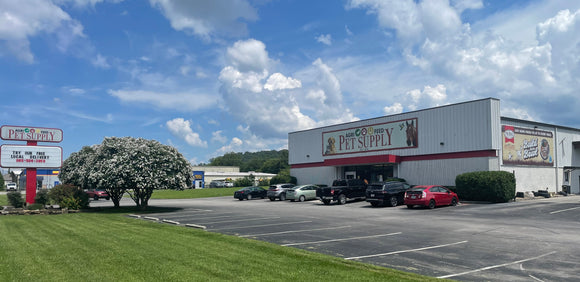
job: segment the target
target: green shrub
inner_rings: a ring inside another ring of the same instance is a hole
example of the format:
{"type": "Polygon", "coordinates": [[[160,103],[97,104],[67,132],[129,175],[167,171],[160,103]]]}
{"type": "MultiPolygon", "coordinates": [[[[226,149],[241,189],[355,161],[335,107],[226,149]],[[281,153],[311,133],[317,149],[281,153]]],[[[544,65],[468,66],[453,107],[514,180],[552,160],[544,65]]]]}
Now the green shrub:
{"type": "Polygon", "coordinates": [[[18,191],[14,191],[16,192],[8,192],[7,195],[8,203],[12,206],[16,208],[22,208],[24,205],[25,201],[22,197],[22,194],[18,191]]]}
{"type": "Polygon", "coordinates": [[[44,205],[39,203],[35,203],[33,204],[29,204],[26,208],[26,209],[31,210],[37,210],[44,209],[44,205]]]}
{"type": "Polygon", "coordinates": [[[64,184],[62,185],[58,185],[52,188],[48,194],[50,199],[51,200],[62,208],[77,209],[87,208],[89,204],[89,199],[88,194],[78,187],[68,184],[64,184]]]}
{"type": "Polygon", "coordinates": [[[273,184],[288,183],[297,184],[297,180],[296,177],[291,176],[290,173],[289,169],[286,169],[281,171],[269,181],[272,186],[273,184]]]}
{"type": "Polygon", "coordinates": [[[511,173],[503,171],[480,171],[461,174],[456,177],[456,192],[460,199],[466,200],[485,201],[495,202],[496,203],[507,202],[514,199],[516,187],[515,176],[511,173]]]}
{"type": "Polygon", "coordinates": [[[40,190],[39,190],[36,195],[34,200],[36,204],[40,204],[40,205],[44,206],[49,203],[49,201],[48,190],[44,189],[40,190]]]}
{"type": "Polygon", "coordinates": [[[64,199],[63,197],[61,208],[67,208],[73,210],[78,210],[86,207],[82,206],[81,201],[80,199],[71,197],[65,197],[64,199]]]}
{"type": "Polygon", "coordinates": [[[268,179],[260,179],[259,182],[258,186],[269,186],[270,184],[270,180],[268,179]]]}
{"type": "Polygon", "coordinates": [[[255,176],[251,175],[249,177],[247,176],[243,178],[237,179],[234,182],[234,186],[237,187],[241,187],[254,186],[254,177],[255,176]]]}

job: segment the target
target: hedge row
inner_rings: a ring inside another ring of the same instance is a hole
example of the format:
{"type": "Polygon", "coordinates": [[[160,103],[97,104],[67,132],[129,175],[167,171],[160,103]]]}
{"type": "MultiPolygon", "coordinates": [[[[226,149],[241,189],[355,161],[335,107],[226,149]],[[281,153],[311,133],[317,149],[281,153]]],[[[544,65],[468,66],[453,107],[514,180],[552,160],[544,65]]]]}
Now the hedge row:
{"type": "Polygon", "coordinates": [[[514,174],[503,171],[480,171],[461,174],[456,177],[456,192],[461,200],[486,201],[498,203],[507,202],[515,198],[516,188],[516,183],[514,174]]]}

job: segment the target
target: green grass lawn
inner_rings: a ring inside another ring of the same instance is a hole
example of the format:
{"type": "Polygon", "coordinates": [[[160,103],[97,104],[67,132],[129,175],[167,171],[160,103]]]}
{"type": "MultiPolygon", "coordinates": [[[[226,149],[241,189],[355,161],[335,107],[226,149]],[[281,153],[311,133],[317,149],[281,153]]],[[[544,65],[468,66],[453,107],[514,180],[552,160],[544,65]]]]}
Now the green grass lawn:
{"type": "Polygon", "coordinates": [[[5,195],[0,195],[0,210],[2,206],[4,206],[8,205],[7,196],[5,195]]]}
{"type": "Polygon", "coordinates": [[[436,279],[346,260],[339,258],[239,237],[225,235],[179,226],[158,223],[125,217],[127,210],[111,211],[106,209],[97,212],[44,216],[0,216],[0,281],[428,281],[436,279]]]}
{"type": "Polygon", "coordinates": [[[241,186],[236,188],[216,188],[194,189],[189,189],[180,191],[176,190],[155,190],[152,195],[150,199],[186,199],[197,198],[214,197],[229,196],[233,197],[235,191],[241,189],[241,186]]]}

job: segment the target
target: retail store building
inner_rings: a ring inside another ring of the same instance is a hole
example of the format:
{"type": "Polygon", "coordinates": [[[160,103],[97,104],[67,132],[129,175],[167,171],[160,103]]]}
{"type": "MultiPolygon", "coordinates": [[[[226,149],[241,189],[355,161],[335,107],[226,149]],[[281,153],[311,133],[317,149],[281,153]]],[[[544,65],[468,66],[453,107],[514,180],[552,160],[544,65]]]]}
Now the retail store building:
{"type": "Polygon", "coordinates": [[[410,184],[434,184],[454,186],[456,176],[465,172],[482,171],[506,171],[516,174],[516,191],[548,190],[555,193],[564,189],[576,194],[580,194],[580,129],[503,117],[500,116],[500,100],[492,98],[479,100],[347,123],[289,133],[289,163],[291,167],[291,175],[297,178],[298,184],[315,183],[330,184],[334,178],[363,178],[373,182],[393,177],[405,178],[410,184]]]}

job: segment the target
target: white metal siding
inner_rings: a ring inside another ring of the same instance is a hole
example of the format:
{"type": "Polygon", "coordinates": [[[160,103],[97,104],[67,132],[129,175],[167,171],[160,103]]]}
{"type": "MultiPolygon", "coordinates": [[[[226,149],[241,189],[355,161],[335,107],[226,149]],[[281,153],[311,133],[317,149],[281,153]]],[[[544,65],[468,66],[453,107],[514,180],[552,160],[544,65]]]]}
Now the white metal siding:
{"type": "Polygon", "coordinates": [[[555,185],[557,176],[562,174],[562,170],[555,170],[554,168],[546,167],[520,166],[502,166],[502,171],[506,171],[511,173],[515,173],[516,181],[516,191],[519,192],[543,190],[547,190],[553,192],[561,191],[561,188],[556,189],[555,185]]]}
{"type": "Polygon", "coordinates": [[[447,186],[455,186],[455,179],[457,175],[468,172],[479,171],[486,171],[490,169],[490,164],[496,163],[495,158],[489,158],[472,158],[450,159],[418,161],[402,162],[399,166],[399,177],[406,179],[408,183],[416,185],[430,185],[435,184],[447,186]]]}
{"type": "Polygon", "coordinates": [[[334,167],[327,166],[325,167],[299,168],[292,168],[290,172],[291,175],[297,178],[298,182],[297,185],[312,184],[324,184],[330,186],[333,180],[341,178],[340,175],[337,175],[337,169],[334,167]]]}
{"type": "Polygon", "coordinates": [[[391,154],[401,156],[411,156],[458,152],[464,152],[497,149],[502,145],[497,140],[501,135],[499,108],[499,100],[490,98],[475,101],[389,116],[298,132],[289,133],[289,164],[296,164],[323,162],[325,158],[322,155],[323,142],[322,137],[322,132],[326,132],[361,127],[413,118],[417,118],[418,144],[417,148],[387,150],[351,154],[345,155],[327,156],[326,159],[352,157],[371,156],[391,154]]]}

